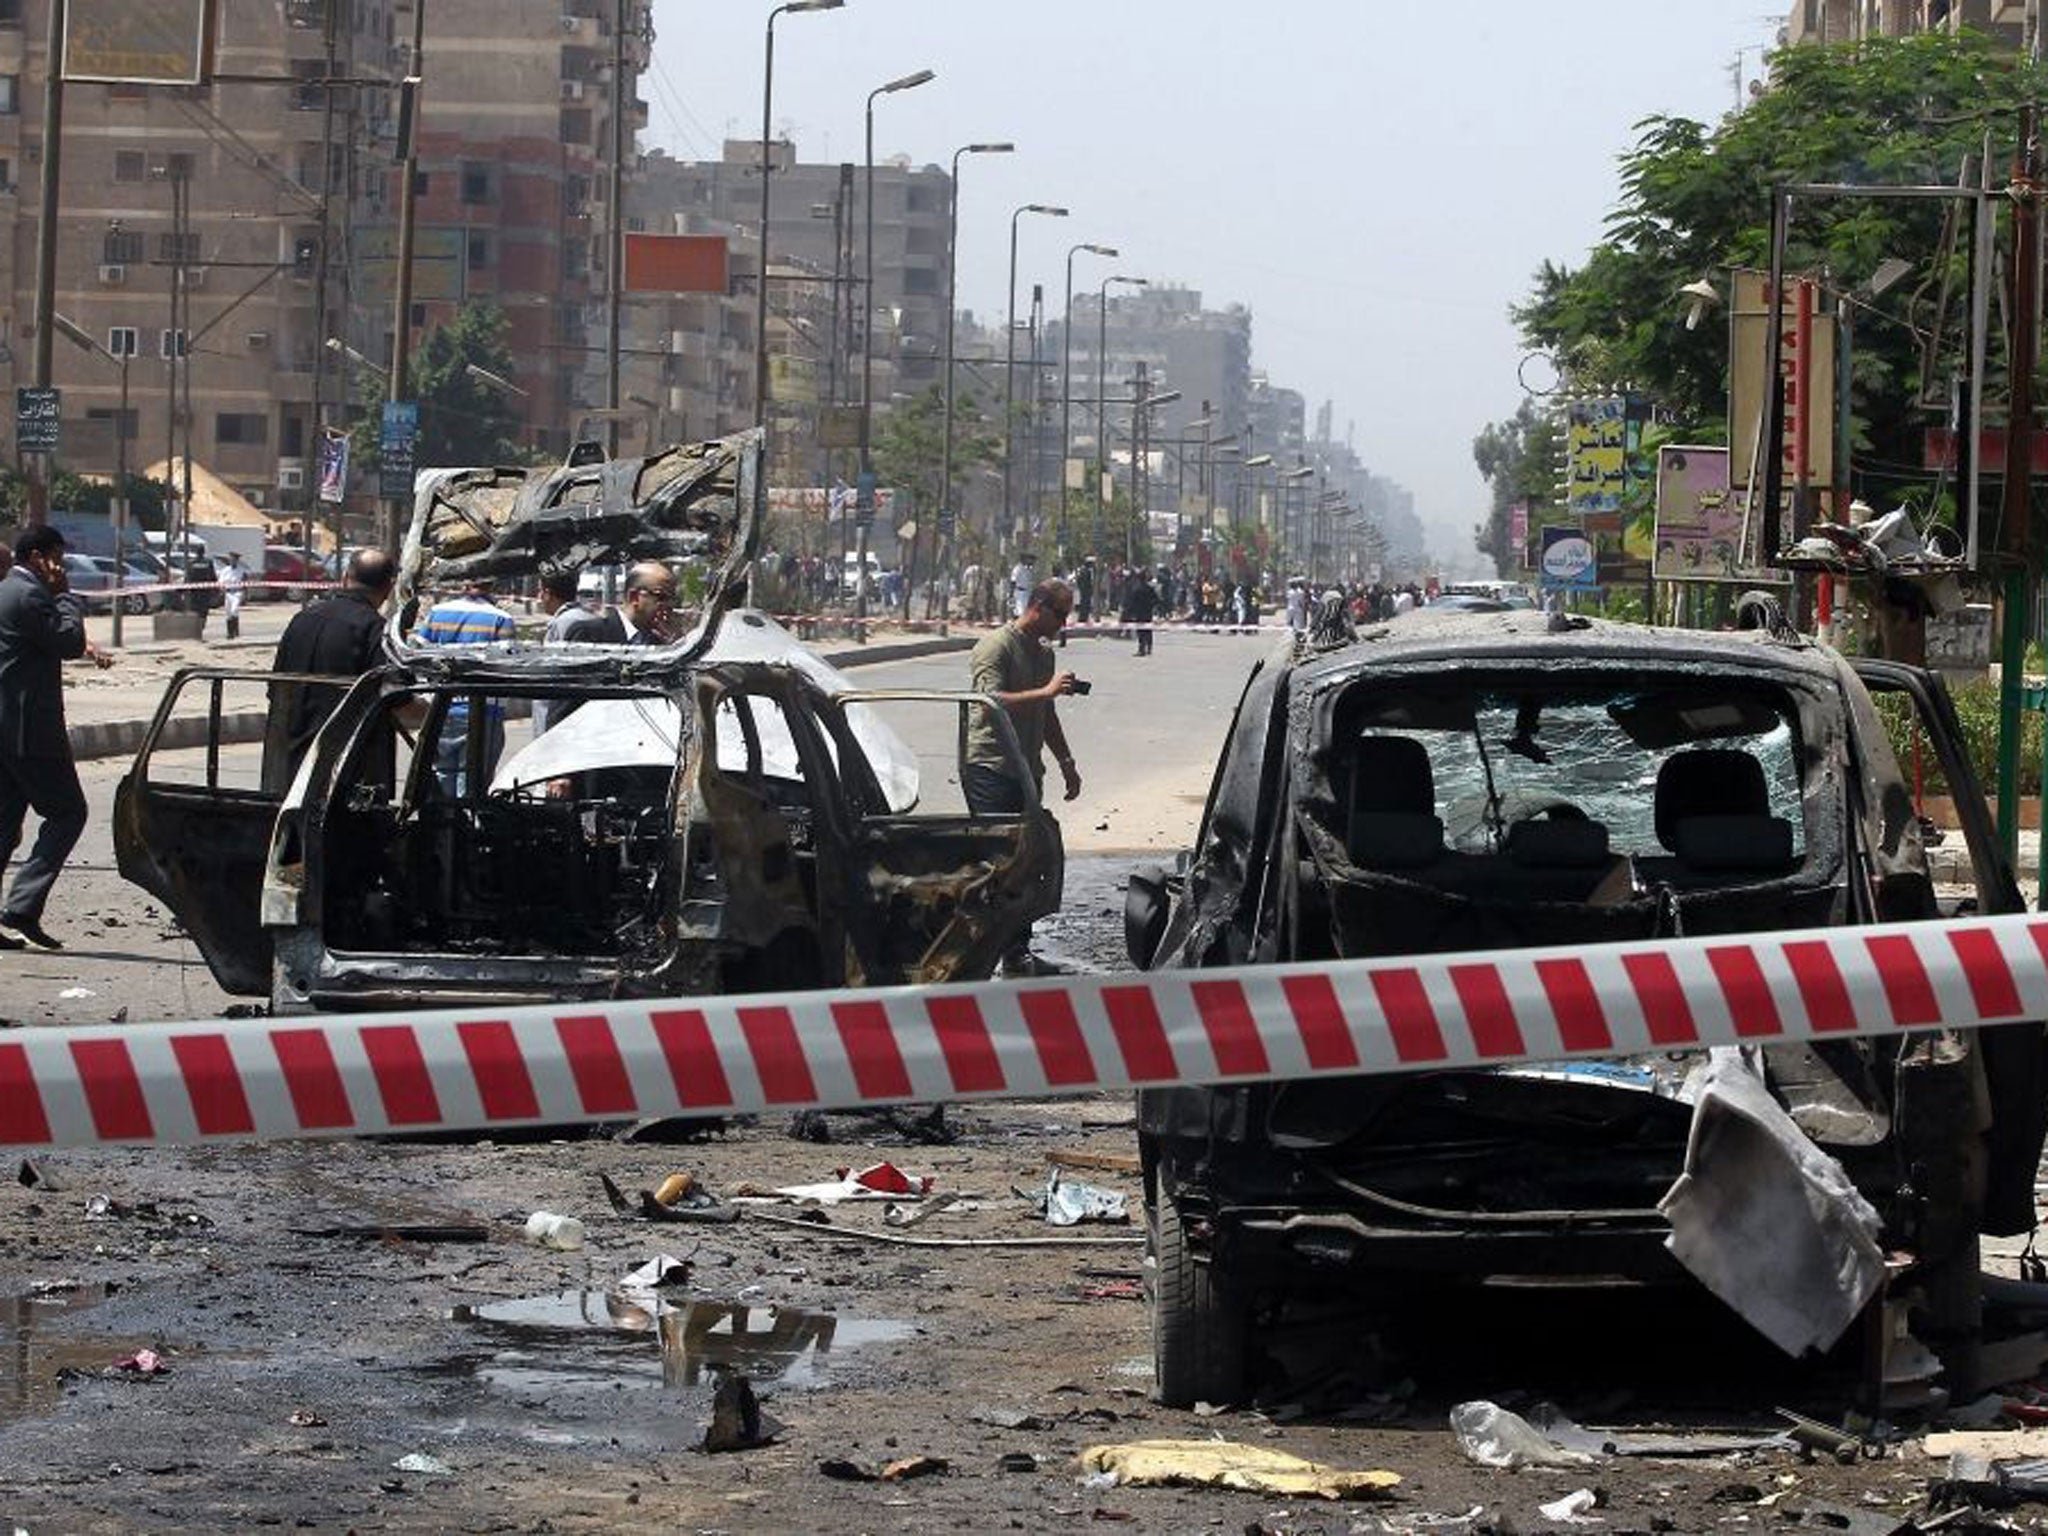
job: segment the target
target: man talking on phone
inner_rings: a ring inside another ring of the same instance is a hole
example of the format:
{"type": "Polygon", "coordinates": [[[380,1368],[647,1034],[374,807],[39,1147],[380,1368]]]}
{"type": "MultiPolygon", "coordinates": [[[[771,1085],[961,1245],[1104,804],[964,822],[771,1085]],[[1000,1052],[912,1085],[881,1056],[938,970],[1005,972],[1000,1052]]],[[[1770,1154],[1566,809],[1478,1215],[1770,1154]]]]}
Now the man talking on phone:
{"type": "MultiPolygon", "coordinates": [[[[1074,673],[1056,669],[1052,648],[1073,609],[1074,593],[1065,581],[1049,578],[1031,587],[1020,615],[978,642],[970,656],[971,689],[991,697],[1006,712],[1035,783],[1043,786],[1043,750],[1049,746],[1062,773],[1066,800],[1076,799],[1083,783],[1054,707],[1057,698],[1079,691],[1074,673]]],[[[976,711],[968,734],[962,786],[969,808],[977,816],[1023,815],[1029,798],[1016,776],[986,711],[976,711]]],[[[1028,949],[1028,929],[1002,964],[1002,974],[1013,977],[1045,974],[1052,968],[1028,949]]]]}

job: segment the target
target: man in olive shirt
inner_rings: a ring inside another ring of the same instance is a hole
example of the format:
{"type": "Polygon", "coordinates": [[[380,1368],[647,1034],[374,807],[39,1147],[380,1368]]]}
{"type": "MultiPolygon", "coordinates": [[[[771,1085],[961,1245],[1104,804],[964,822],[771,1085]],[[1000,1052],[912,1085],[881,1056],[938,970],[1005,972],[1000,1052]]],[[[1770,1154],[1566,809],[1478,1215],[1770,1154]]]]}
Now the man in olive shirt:
{"type": "MultiPolygon", "coordinates": [[[[1066,800],[1078,797],[1082,782],[1055,710],[1056,698],[1074,692],[1074,674],[1056,669],[1049,643],[1058,637],[1072,609],[1074,594],[1064,581],[1053,579],[1037,583],[1029,592],[1021,615],[980,641],[970,655],[971,689],[990,696],[1005,710],[1036,784],[1043,784],[1043,749],[1049,745],[1063,775],[1066,800]]],[[[977,711],[969,730],[962,787],[970,809],[978,816],[1022,815],[1028,801],[985,710],[977,711]]],[[[1004,975],[1040,975],[1050,968],[1030,952],[1028,929],[1002,963],[1004,975]]]]}

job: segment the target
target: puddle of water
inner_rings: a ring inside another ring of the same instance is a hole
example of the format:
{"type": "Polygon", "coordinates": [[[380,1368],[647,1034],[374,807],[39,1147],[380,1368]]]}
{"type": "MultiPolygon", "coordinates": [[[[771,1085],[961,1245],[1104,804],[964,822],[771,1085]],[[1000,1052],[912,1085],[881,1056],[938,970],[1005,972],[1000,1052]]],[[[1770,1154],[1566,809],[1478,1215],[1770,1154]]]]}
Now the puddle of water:
{"type": "Polygon", "coordinates": [[[49,1412],[60,1403],[66,1386],[60,1374],[67,1370],[96,1371],[154,1341],[147,1338],[130,1339],[70,1333],[46,1335],[46,1325],[91,1309],[108,1300],[114,1289],[104,1284],[60,1285],[0,1298],[0,1426],[49,1412]]]}
{"type": "Polygon", "coordinates": [[[731,1371],[758,1382],[802,1389],[824,1384],[832,1354],[912,1337],[915,1326],[901,1321],[846,1318],[832,1313],[711,1301],[671,1302],[643,1293],[574,1289],[498,1303],[454,1308],[452,1319],[473,1325],[501,1346],[489,1361],[478,1363],[476,1377],[506,1391],[537,1395],[568,1388],[615,1390],[625,1386],[693,1387],[731,1371]]]}

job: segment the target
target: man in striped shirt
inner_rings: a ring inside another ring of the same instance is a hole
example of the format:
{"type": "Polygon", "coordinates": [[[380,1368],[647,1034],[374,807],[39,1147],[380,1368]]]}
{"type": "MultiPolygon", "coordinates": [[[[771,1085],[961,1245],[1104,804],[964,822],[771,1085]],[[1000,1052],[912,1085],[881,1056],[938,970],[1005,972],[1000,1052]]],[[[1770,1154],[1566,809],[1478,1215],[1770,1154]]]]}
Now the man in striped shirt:
{"type": "MultiPolygon", "coordinates": [[[[472,580],[461,596],[442,600],[433,607],[413,637],[418,644],[433,646],[480,645],[516,639],[514,618],[491,601],[491,584],[486,580],[472,580]]],[[[452,798],[464,798],[468,791],[468,743],[470,708],[468,696],[457,695],[449,703],[436,744],[436,775],[442,791],[452,798]]],[[[487,702],[480,778],[487,784],[505,745],[504,707],[501,700],[487,702]]]]}

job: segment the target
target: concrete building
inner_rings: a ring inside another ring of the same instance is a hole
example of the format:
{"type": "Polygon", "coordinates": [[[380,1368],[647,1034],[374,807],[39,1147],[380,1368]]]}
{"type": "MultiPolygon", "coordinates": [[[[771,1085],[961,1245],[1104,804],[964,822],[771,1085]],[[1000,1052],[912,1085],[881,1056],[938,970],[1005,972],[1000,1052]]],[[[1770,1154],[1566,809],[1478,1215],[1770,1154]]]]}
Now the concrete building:
{"type": "MultiPolygon", "coordinates": [[[[345,424],[389,358],[398,192],[393,156],[397,91],[381,84],[404,74],[413,14],[409,0],[334,0],[303,0],[220,0],[214,84],[189,89],[74,83],[65,90],[57,310],[129,364],[132,468],[187,452],[259,505],[300,508],[312,501],[320,421],[345,424]],[[180,284],[189,320],[172,320],[172,297],[180,284]],[[343,341],[371,366],[322,344],[343,341]]],[[[510,316],[528,437],[539,446],[566,444],[572,407],[602,401],[602,301],[605,157],[610,140],[610,0],[436,0],[428,15],[420,129],[414,339],[472,297],[495,300],[510,316]]],[[[30,382],[40,129],[48,56],[47,7],[0,2],[0,212],[10,229],[0,248],[0,391],[30,382]]],[[[119,369],[60,339],[53,374],[64,393],[61,464],[91,473],[114,468],[119,369]]],[[[629,94],[649,49],[648,12],[637,4],[626,44],[629,126],[641,125],[646,108],[629,94]]]]}
{"type": "Polygon", "coordinates": [[[1872,36],[1897,37],[1938,30],[1958,31],[1967,28],[1991,34],[2014,47],[2020,44],[2026,6],[2023,0],[1801,0],[1793,7],[1781,37],[1785,43],[1853,41],[1872,36]]]}
{"type": "MultiPolygon", "coordinates": [[[[1098,335],[1106,324],[1106,384],[1113,454],[1126,427],[1114,402],[1128,398],[1130,381],[1140,360],[1145,363],[1150,387],[1154,392],[1180,391],[1180,399],[1154,413],[1153,438],[1180,438],[1208,409],[1211,439],[1220,444],[1241,438],[1251,416],[1251,313],[1241,305],[1208,310],[1198,289],[1161,284],[1138,289],[1110,288],[1105,321],[1097,313],[1100,291],[1076,290],[1072,358],[1074,452],[1083,458],[1095,450],[1098,335]]],[[[1048,325],[1047,355],[1057,361],[1062,355],[1061,322],[1048,325]]]]}

